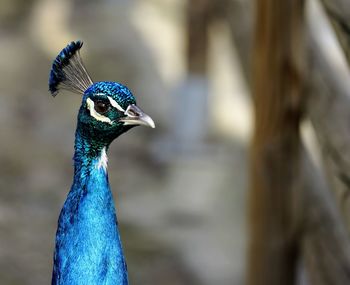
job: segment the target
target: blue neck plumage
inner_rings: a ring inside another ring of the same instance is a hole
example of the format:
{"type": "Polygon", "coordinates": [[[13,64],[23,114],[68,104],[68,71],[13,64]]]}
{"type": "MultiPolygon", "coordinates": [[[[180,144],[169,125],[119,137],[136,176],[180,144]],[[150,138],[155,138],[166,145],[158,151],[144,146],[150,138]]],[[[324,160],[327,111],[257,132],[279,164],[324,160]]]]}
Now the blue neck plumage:
{"type": "Polygon", "coordinates": [[[52,279],[52,283],[61,285],[104,284],[124,285],[128,284],[127,271],[121,244],[113,199],[108,182],[106,148],[109,146],[84,138],[78,127],[76,134],[74,162],[75,167],[73,184],[67,198],[60,215],[56,237],[56,246],[54,258],[54,267],[52,279]]]}

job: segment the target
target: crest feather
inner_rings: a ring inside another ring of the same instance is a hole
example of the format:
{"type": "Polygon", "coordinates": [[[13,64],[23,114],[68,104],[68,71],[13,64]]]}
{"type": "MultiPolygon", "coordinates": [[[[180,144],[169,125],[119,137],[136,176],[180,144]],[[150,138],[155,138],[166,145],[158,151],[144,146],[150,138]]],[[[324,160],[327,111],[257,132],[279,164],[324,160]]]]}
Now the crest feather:
{"type": "Polygon", "coordinates": [[[73,41],[62,50],[53,62],[50,74],[49,81],[49,89],[52,95],[55,96],[57,95],[60,89],[65,89],[79,94],[83,94],[87,88],[93,84],[93,83],[84,65],[80,56],[80,49],[84,43],[80,41],[73,41]]]}

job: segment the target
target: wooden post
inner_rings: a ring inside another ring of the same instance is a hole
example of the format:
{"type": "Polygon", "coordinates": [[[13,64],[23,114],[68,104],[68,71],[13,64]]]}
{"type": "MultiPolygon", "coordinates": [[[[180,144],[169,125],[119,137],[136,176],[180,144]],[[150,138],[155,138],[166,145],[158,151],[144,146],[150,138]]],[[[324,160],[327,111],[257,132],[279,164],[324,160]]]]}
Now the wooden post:
{"type": "Polygon", "coordinates": [[[188,1],[187,12],[187,57],[188,71],[190,74],[205,75],[206,77],[207,69],[208,38],[208,28],[211,16],[212,10],[211,8],[213,5],[210,0],[192,0],[188,1]]]}
{"type": "Polygon", "coordinates": [[[247,285],[286,285],[295,284],[296,276],[296,263],[298,255],[298,246],[293,215],[294,200],[299,187],[301,155],[301,145],[299,131],[301,112],[302,75],[303,49],[303,0],[256,0],[256,15],[255,44],[253,58],[253,90],[255,110],[255,129],[251,153],[251,186],[249,198],[250,218],[250,239],[248,259],[247,285]]]}

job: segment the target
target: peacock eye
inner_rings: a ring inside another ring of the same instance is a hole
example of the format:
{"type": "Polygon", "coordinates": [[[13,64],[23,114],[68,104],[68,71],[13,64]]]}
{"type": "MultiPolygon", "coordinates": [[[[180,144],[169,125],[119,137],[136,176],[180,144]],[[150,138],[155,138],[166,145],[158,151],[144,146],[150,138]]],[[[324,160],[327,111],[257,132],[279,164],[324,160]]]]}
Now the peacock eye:
{"type": "Polygon", "coordinates": [[[99,113],[99,114],[103,114],[107,112],[109,110],[110,106],[110,104],[100,101],[96,101],[94,105],[95,111],[99,113]]]}

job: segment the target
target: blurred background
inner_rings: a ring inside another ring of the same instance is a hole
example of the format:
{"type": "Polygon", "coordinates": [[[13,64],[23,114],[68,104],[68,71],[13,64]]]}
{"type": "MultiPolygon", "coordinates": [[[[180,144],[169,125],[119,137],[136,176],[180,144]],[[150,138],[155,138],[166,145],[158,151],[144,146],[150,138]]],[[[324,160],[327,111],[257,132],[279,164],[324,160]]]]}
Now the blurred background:
{"type": "MultiPolygon", "coordinates": [[[[0,284],[50,284],[54,239],[58,216],[72,181],[72,159],[76,118],[81,99],[78,95],[66,92],[54,98],[49,95],[47,82],[51,63],[60,50],[73,40],[79,39],[83,41],[82,57],[94,81],[108,80],[121,82],[130,88],[145,111],[150,114],[156,123],[156,129],[136,128],[114,142],[109,153],[109,175],[116,202],[124,247],[128,265],[131,284],[242,284],[244,271],[245,235],[246,150],[250,129],[250,99],[227,24],[219,22],[210,28],[208,38],[200,32],[199,45],[195,53],[202,54],[197,60],[201,66],[194,74],[189,69],[189,56],[187,50],[187,24],[188,2],[175,0],[159,1],[155,0],[139,1],[76,1],[54,0],[24,1],[0,0],[0,50],[2,55],[0,62],[0,126],[1,134],[0,169],[0,284]]],[[[194,12],[199,14],[207,3],[194,1],[194,12]]]]}
{"type": "MultiPolygon", "coordinates": [[[[252,48],[254,36],[255,11],[264,8],[263,3],[255,10],[254,0],[106,0],[102,1],[82,0],[0,0],[0,243],[0,284],[10,285],[50,284],[55,233],[59,213],[71,184],[73,168],[72,161],[76,118],[81,99],[78,95],[66,92],[52,99],[48,91],[48,76],[53,59],[70,41],[79,39],[84,42],[81,54],[93,81],[118,81],[128,86],[137,98],[139,104],[155,121],[157,129],[136,128],[116,140],[111,146],[109,156],[109,177],[115,199],[131,284],[204,285],[244,284],[246,280],[247,250],[249,243],[247,205],[249,182],[248,152],[251,144],[253,119],[252,89],[252,48]]],[[[307,2],[306,13],[315,46],[323,47],[334,74],[348,75],[345,59],[335,36],[317,0],[307,2]]],[[[305,119],[301,125],[303,143],[321,177],[325,177],[322,166],[322,151],[315,135],[312,117],[316,123],[323,109],[316,113],[310,112],[311,119],[305,119]]],[[[311,48],[310,54],[315,57],[318,53],[311,48]]],[[[290,284],[279,282],[262,284],[290,284]]],[[[305,277],[299,281],[308,284],[305,277]]]]}

